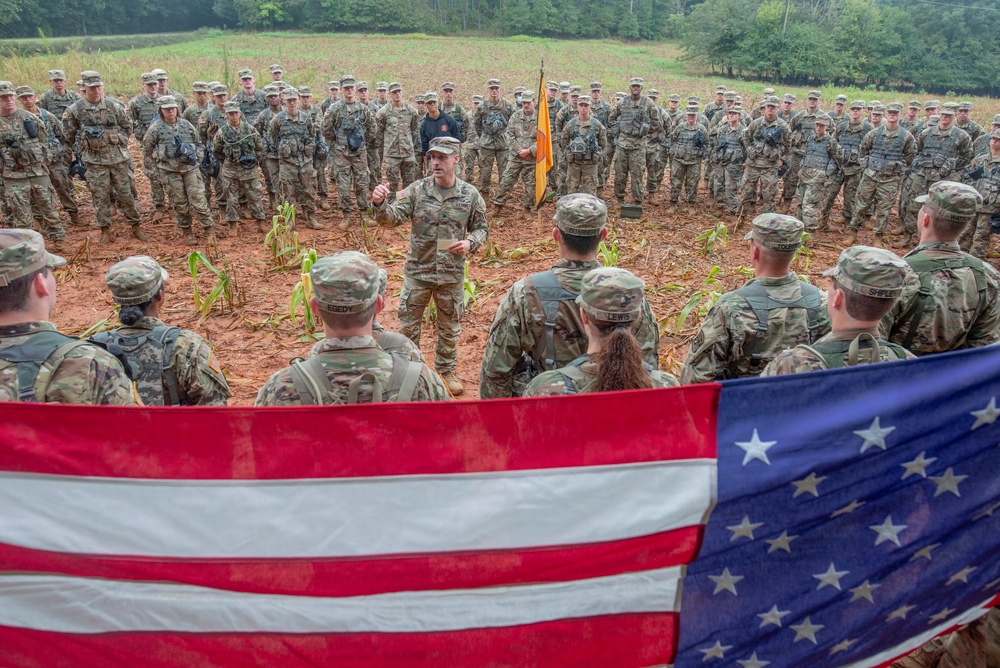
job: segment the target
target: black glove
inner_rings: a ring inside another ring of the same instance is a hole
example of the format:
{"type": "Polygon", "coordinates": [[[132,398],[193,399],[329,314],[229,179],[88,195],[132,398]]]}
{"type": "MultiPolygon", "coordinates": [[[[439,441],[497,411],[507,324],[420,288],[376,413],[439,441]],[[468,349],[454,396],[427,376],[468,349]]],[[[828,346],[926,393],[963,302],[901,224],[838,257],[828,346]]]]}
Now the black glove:
{"type": "Polygon", "coordinates": [[[994,234],[1000,234],[1000,213],[995,213],[991,215],[990,222],[990,232],[994,234]]]}
{"type": "Polygon", "coordinates": [[[786,162],[782,161],[778,169],[777,173],[779,177],[783,177],[788,171],[790,167],[786,162]]]}
{"type": "Polygon", "coordinates": [[[975,181],[981,179],[985,174],[984,166],[980,166],[974,170],[969,171],[965,174],[970,180],[975,181]]]}

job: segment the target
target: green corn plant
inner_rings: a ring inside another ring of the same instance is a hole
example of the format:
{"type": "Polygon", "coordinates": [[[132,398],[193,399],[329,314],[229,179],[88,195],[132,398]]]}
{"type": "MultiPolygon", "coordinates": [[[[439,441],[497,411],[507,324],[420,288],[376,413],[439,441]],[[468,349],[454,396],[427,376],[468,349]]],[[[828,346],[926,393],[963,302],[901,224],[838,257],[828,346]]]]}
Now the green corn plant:
{"type": "MultiPolygon", "coordinates": [[[[84,339],[88,338],[100,332],[106,331],[114,328],[114,324],[111,319],[113,317],[110,315],[97,321],[80,334],[79,338],[84,339]]],[[[114,313],[117,313],[118,309],[116,305],[114,313]]]]}
{"type": "Polygon", "coordinates": [[[614,232],[609,232],[607,238],[599,243],[598,250],[599,257],[603,265],[607,267],[617,267],[621,257],[621,252],[619,247],[617,238],[614,232]]]}
{"type": "Polygon", "coordinates": [[[315,315],[312,310],[310,304],[312,293],[310,270],[318,258],[315,249],[308,249],[304,254],[301,265],[300,279],[293,288],[289,304],[289,316],[292,322],[297,322],[297,311],[301,305],[305,313],[303,318],[306,332],[309,336],[314,333],[316,328],[315,315]]]}
{"type": "Polygon", "coordinates": [[[753,278],[755,275],[755,271],[753,268],[740,265],[734,268],[733,271],[738,274],[747,279],[753,278]]]}
{"type": "Polygon", "coordinates": [[[808,271],[812,255],[811,250],[806,246],[811,238],[810,234],[802,231],[801,244],[793,257],[793,262],[797,272],[804,272],[808,271]]]}
{"type": "Polygon", "coordinates": [[[295,206],[285,201],[279,207],[279,213],[272,217],[272,229],[265,235],[264,245],[271,257],[272,267],[276,270],[285,270],[297,265],[301,262],[304,252],[299,242],[298,232],[294,231],[295,217],[295,206]]]}
{"type": "Polygon", "coordinates": [[[715,251],[717,245],[723,247],[727,245],[729,241],[729,236],[728,229],[723,222],[719,222],[716,226],[705,230],[695,237],[695,242],[701,245],[699,251],[702,255],[707,255],[715,251]]]}
{"type": "Polygon", "coordinates": [[[463,293],[463,306],[468,307],[469,303],[475,301],[477,290],[477,284],[469,279],[469,262],[466,260],[464,268],[463,293]]]}
{"type": "Polygon", "coordinates": [[[713,288],[714,284],[718,282],[721,277],[721,269],[717,264],[709,272],[704,281],[704,287],[693,294],[680,312],[675,327],[675,332],[679,333],[690,314],[697,309],[698,315],[703,318],[721,296],[721,292],[713,288]]]}
{"type": "Polygon", "coordinates": [[[503,249],[499,244],[491,240],[487,242],[487,243],[483,251],[481,262],[484,266],[499,265],[507,264],[503,261],[503,249]]]}
{"type": "Polygon", "coordinates": [[[200,316],[199,322],[203,321],[211,312],[217,303],[219,307],[221,315],[228,309],[231,313],[244,304],[244,296],[231,265],[227,262],[222,270],[215,267],[201,251],[193,251],[188,256],[188,268],[193,280],[192,286],[194,303],[200,316]],[[199,265],[203,267],[216,276],[216,281],[211,291],[204,298],[198,288],[199,265]]]}

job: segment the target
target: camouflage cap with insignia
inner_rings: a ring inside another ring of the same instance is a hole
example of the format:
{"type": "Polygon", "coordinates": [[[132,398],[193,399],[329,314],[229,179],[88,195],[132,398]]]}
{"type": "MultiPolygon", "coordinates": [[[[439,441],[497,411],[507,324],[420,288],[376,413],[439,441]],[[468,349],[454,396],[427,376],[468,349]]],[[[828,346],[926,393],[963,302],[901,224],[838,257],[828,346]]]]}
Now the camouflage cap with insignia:
{"type": "MultiPolygon", "coordinates": [[[[192,91],[196,93],[200,92],[209,93],[212,91],[211,90],[206,82],[202,81],[196,81],[192,83],[192,91]]],[[[266,86],[265,89],[266,92],[266,86]]]]}
{"type": "Polygon", "coordinates": [[[727,87],[724,85],[719,85],[715,88],[716,93],[723,93],[723,94],[727,91],[727,87]]]}
{"type": "Polygon", "coordinates": [[[812,99],[820,99],[822,96],[822,92],[818,90],[810,90],[807,95],[807,98],[812,99]]]}
{"type": "Polygon", "coordinates": [[[227,101],[224,105],[224,113],[239,112],[241,111],[239,103],[235,101],[227,101]]]}
{"type": "Polygon", "coordinates": [[[437,103],[438,99],[436,92],[431,91],[424,93],[424,99],[425,103],[430,103],[432,102],[437,103]]]}
{"type": "Polygon", "coordinates": [[[292,87],[288,87],[283,90],[283,96],[285,100],[298,99],[299,97],[299,92],[297,88],[292,87]]]}
{"type": "Polygon", "coordinates": [[[696,115],[700,113],[699,107],[694,104],[688,104],[686,108],[686,114],[690,115],[692,114],[696,115]]]}
{"type": "Polygon", "coordinates": [[[425,102],[425,98],[424,94],[417,94],[414,98],[416,102],[420,103],[424,103],[425,102]]]}
{"type": "Polygon", "coordinates": [[[835,278],[841,287],[864,296],[885,299],[895,299],[900,296],[907,276],[908,265],[896,255],[888,250],[864,246],[854,246],[844,250],[839,256],[836,266],[823,272],[824,276],[835,278]]]}
{"type": "Polygon", "coordinates": [[[15,90],[16,97],[19,98],[29,96],[33,96],[34,94],[32,87],[25,85],[17,86],[15,90]]]}
{"type": "Polygon", "coordinates": [[[319,258],[309,271],[314,295],[319,309],[329,313],[357,313],[365,310],[374,303],[379,295],[379,267],[368,256],[356,251],[343,251],[319,258]]]}
{"type": "Polygon", "coordinates": [[[775,95],[776,91],[774,88],[769,87],[764,89],[763,88],[762,95],[766,97],[767,96],[775,95]]]}
{"type": "Polygon", "coordinates": [[[779,101],[777,97],[772,95],[767,97],[762,100],[762,104],[768,106],[773,106],[777,107],[779,105],[779,101]]]}
{"type": "Polygon", "coordinates": [[[642,86],[644,82],[642,78],[640,77],[632,77],[629,82],[630,87],[631,86],[636,86],[634,85],[642,86]]]}
{"type": "Polygon", "coordinates": [[[311,87],[307,86],[301,86],[297,88],[299,93],[300,97],[311,97],[312,95],[311,91],[311,87]]]}
{"type": "Polygon", "coordinates": [[[957,111],[957,106],[959,106],[954,103],[950,102],[942,105],[939,110],[939,115],[954,115],[957,111]]]}
{"type": "Polygon", "coordinates": [[[656,89],[654,88],[650,88],[652,89],[648,89],[646,93],[648,97],[653,98],[657,98],[660,96],[660,92],[656,89]]]}
{"type": "Polygon", "coordinates": [[[474,103],[483,101],[483,96],[477,94],[472,96],[472,100],[474,103]]]}
{"type": "Polygon", "coordinates": [[[150,71],[156,76],[158,80],[165,80],[169,78],[165,69],[157,68],[150,71]]]}
{"type": "Polygon", "coordinates": [[[155,74],[149,72],[141,74],[141,81],[143,85],[157,84],[158,82],[155,74]]]}
{"type": "Polygon", "coordinates": [[[825,113],[816,113],[814,123],[817,124],[828,126],[832,123],[831,117],[825,113]]]}
{"type": "Polygon", "coordinates": [[[546,84],[546,89],[549,90],[558,91],[559,89],[559,84],[556,82],[552,81],[548,81],[546,84]]]}
{"type": "Polygon", "coordinates": [[[903,104],[900,102],[892,102],[885,106],[886,113],[892,113],[890,112],[898,113],[902,113],[903,109],[903,104]]]}
{"type": "Polygon", "coordinates": [[[174,96],[170,95],[164,95],[157,98],[157,103],[160,109],[179,108],[178,102],[174,96]]]}
{"type": "Polygon", "coordinates": [[[598,81],[594,81],[590,83],[589,87],[591,91],[601,91],[603,87],[602,83],[598,81]]]}
{"type": "Polygon", "coordinates": [[[535,95],[533,91],[527,90],[529,91],[524,91],[521,95],[522,102],[529,102],[534,100],[535,95]]]}
{"type": "Polygon", "coordinates": [[[89,70],[81,72],[81,80],[86,87],[95,87],[104,85],[101,75],[96,71],[89,70]]]}
{"type": "Polygon", "coordinates": [[[782,101],[791,103],[795,101],[796,97],[792,94],[785,94],[783,97],[782,101]]]}
{"type": "Polygon", "coordinates": [[[356,86],[356,78],[352,75],[343,75],[340,79],[340,83],[341,87],[352,87],[356,86]]]}
{"type": "Polygon", "coordinates": [[[736,92],[734,91],[726,91],[724,94],[724,100],[735,100],[736,98],[736,92]]]}
{"type": "Polygon", "coordinates": [[[887,109],[885,105],[879,104],[874,104],[871,108],[872,113],[875,114],[884,115],[887,109]]]}
{"type": "Polygon", "coordinates": [[[0,229],[0,287],[6,287],[12,281],[28,275],[45,267],[56,267],[66,264],[66,260],[60,256],[52,254],[46,251],[44,238],[37,232],[27,229],[0,229]]]}
{"type": "Polygon", "coordinates": [[[427,153],[435,152],[449,155],[456,155],[460,153],[461,147],[461,142],[456,138],[448,136],[443,136],[434,138],[430,141],[427,153]]]}
{"type": "Polygon", "coordinates": [[[105,275],[105,282],[111,292],[113,300],[117,305],[137,305],[144,304],[152,300],[169,278],[169,274],[154,258],[142,255],[130,257],[112,266],[105,275]]]}
{"type": "Polygon", "coordinates": [[[626,323],[638,320],[641,316],[644,297],[644,282],[634,274],[625,269],[614,267],[599,267],[590,271],[583,277],[579,293],[575,302],[589,315],[599,322],[619,322],[626,323]]]}
{"type": "Polygon", "coordinates": [[[270,65],[269,70],[272,74],[275,73],[283,73],[283,71],[282,67],[278,64],[274,64],[270,65]]]}
{"type": "Polygon", "coordinates": [[[444,81],[440,87],[442,91],[447,91],[449,90],[454,91],[456,87],[454,83],[449,81],[444,81]]]}
{"type": "Polygon", "coordinates": [[[744,238],[753,241],[762,247],[779,252],[794,252],[801,246],[802,234],[804,230],[804,222],[792,216],[775,213],[764,213],[755,217],[751,224],[751,229],[744,238]]]}
{"type": "Polygon", "coordinates": [[[668,97],[668,101],[675,102],[679,102],[680,100],[680,95],[678,94],[670,94],[668,97]]]}
{"type": "Polygon", "coordinates": [[[919,100],[912,100],[908,103],[907,107],[911,109],[921,109],[921,104],[919,100]]]}
{"type": "Polygon", "coordinates": [[[1000,125],[1000,113],[994,115],[992,121],[992,125],[1000,125]]]}
{"type": "Polygon", "coordinates": [[[390,82],[388,86],[388,90],[390,93],[395,92],[402,92],[402,85],[398,82],[390,82]]]}
{"type": "MultiPolygon", "coordinates": [[[[389,86],[388,82],[380,81],[376,83],[376,91],[387,91],[389,86]]],[[[452,90],[454,87],[452,85],[452,90]]]]}
{"type": "Polygon", "coordinates": [[[339,80],[330,80],[327,84],[328,90],[340,90],[340,84],[339,80]]]}
{"type": "Polygon", "coordinates": [[[49,80],[52,81],[61,80],[66,81],[66,76],[63,70],[54,69],[56,70],[49,70],[48,72],[49,80]]]}
{"type": "Polygon", "coordinates": [[[559,82],[559,88],[560,92],[568,93],[571,87],[571,83],[567,81],[559,82]]]}
{"type": "Polygon", "coordinates": [[[971,111],[973,107],[972,103],[968,101],[963,101],[958,104],[957,109],[960,111],[971,111]]]}
{"type": "Polygon", "coordinates": [[[358,81],[356,84],[356,89],[359,91],[364,90],[368,90],[368,83],[365,81],[358,81]]]}
{"type": "Polygon", "coordinates": [[[590,95],[584,95],[579,97],[578,101],[578,105],[591,106],[593,101],[590,95]]]}
{"type": "Polygon", "coordinates": [[[279,88],[269,85],[261,89],[265,92],[265,97],[278,97],[281,95],[279,88]]]}
{"type": "Polygon", "coordinates": [[[966,223],[974,219],[983,201],[982,195],[972,186],[953,181],[939,181],[931,186],[926,194],[916,197],[914,201],[927,206],[934,213],[935,217],[959,223],[966,223]]]}
{"type": "Polygon", "coordinates": [[[562,232],[575,236],[590,237],[599,235],[601,230],[605,227],[607,219],[607,207],[603,200],[595,196],[583,193],[573,193],[559,198],[556,204],[556,211],[554,217],[557,226],[562,232]]]}
{"type": "Polygon", "coordinates": [[[570,95],[573,96],[578,96],[582,94],[582,87],[580,86],[575,85],[571,87],[570,91],[570,95]]]}
{"type": "Polygon", "coordinates": [[[936,109],[940,107],[940,100],[928,100],[924,105],[924,110],[932,109],[936,109]]]}
{"type": "Polygon", "coordinates": [[[866,104],[864,100],[855,100],[850,103],[849,108],[852,109],[866,109],[866,104]]]}
{"type": "Polygon", "coordinates": [[[835,104],[845,104],[849,101],[847,96],[843,94],[840,94],[836,96],[835,100],[835,104]]]}
{"type": "Polygon", "coordinates": [[[228,95],[228,90],[227,86],[223,84],[220,84],[212,87],[212,93],[214,96],[223,95],[228,95]]]}
{"type": "Polygon", "coordinates": [[[499,88],[501,85],[501,80],[497,78],[491,78],[487,80],[487,88],[499,88]]]}
{"type": "Polygon", "coordinates": [[[998,129],[993,129],[989,134],[990,139],[1000,139],[1000,128],[996,128],[998,129]]]}
{"type": "Polygon", "coordinates": [[[250,69],[242,69],[238,71],[238,78],[241,79],[249,78],[253,78],[253,71],[250,69]]]}

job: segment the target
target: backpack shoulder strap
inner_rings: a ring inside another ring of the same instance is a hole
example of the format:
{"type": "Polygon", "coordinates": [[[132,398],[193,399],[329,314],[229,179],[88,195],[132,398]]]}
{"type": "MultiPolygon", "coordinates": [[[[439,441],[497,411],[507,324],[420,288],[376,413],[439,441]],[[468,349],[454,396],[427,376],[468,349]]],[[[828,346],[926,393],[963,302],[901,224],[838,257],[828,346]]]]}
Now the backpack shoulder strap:
{"type": "Polygon", "coordinates": [[[544,336],[537,341],[534,357],[536,363],[542,363],[545,370],[555,370],[555,360],[554,331],[560,303],[575,299],[579,294],[565,288],[560,284],[553,270],[532,274],[528,279],[534,285],[543,310],[545,321],[545,329],[544,336]]]}
{"type": "MultiPolygon", "coordinates": [[[[299,359],[293,360],[290,368],[291,378],[294,386],[299,395],[302,405],[323,405],[327,403],[327,399],[332,399],[332,386],[318,356],[311,356],[305,360],[299,359]]],[[[332,401],[328,403],[336,403],[332,401]]]]}
{"type": "Polygon", "coordinates": [[[78,339],[54,331],[44,330],[33,335],[23,344],[0,349],[0,359],[17,365],[19,401],[38,402],[38,397],[43,396],[51,379],[51,375],[70,351],[86,343],[86,340],[78,339]],[[49,360],[53,361],[50,373],[41,374],[43,364],[49,360]]]}
{"type": "Polygon", "coordinates": [[[418,362],[412,361],[407,357],[398,353],[392,353],[393,367],[388,386],[387,396],[396,395],[396,402],[408,402],[414,400],[423,364],[418,362]]]}
{"type": "Polygon", "coordinates": [[[821,291],[814,285],[803,281],[799,281],[802,298],[807,315],[807,324],[810,335],[810,342],[814,342],[820,337],[819,326],[820,318],[823,308],[821,295],[821,291]]]}
{"type": "Polygon", "coordinates": [[[176,342],[182,330],[178,327],[162,325],[157,325],[152,331],[152,336],[158,343],[162,350],[161,376],[169,396],[169,406],[176,406],[181,405],[181,391],[178,377],[171,363],[172,353],[176,342]]]}
{"type": "Polygon", "coordinates": [[[579,393],[579,386],[584,382],[585,377],[580,367],[590,359],[589,355],[585,354],[577,358],[558,371],[563,378],[566,386],[566,394],[575,394],[579,393]]]}

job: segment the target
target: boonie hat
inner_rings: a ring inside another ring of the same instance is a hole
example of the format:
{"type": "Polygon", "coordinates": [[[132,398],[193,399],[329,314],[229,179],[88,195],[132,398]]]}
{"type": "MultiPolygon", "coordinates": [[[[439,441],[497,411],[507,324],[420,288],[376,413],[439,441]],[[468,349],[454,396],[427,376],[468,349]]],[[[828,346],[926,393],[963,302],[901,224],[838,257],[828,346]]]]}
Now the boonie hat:
{"type": "Polygon", "coordinates": [[[792,216],[774,213],[762,213],[754,218],[751,224],[751,229],[743,239],[748,240],[753,240],[762,247],[779,252],[791,252],[796,250],[801,246],[802,234],[804,230],[804,222],[792,216]]]}
{"type": "Polygon", "coordinates": [[[46,251],[44,238],[38,233],[33,230],[25,229],[0,229],[0,287],[6,287],[14,280],[28,275],[45,267],[56,267],[66,264],[66,260],[60,256],[52,254],[46,251]]]}
{"type": "Polygon", "coordinates": [[[607,219],[607,207],[603,200],[595,196],[583,193],[573,193],[560,198],[557,202],[554,218],[558,228],[563,232],[574,236],[589,237],[598,235],[605,226],[607,219]]]}
{"type": "Polygon", "coordinates": [[[343,251],[320,258],[310,269],[310,276],[317,305],[320,310],[330,313],[357,313],[365,310],[375,302],[379,294],[379,269],[376,263],[362,253],[355,251],[343,251]]]}
{"type": "Polygon", "coordinates": [[[888,250],[865,246],[853,246],[840,253],[836,266],[823,272],[824,276],[835,277],[841,287],[864,296],[885,299],[897,299],[902,292],[907,273],[908,265],[896,255],[888,250]]]}
{"type": "Polygon", "coordinates": [[[112,266],[105,275],[105,282],[111,292],[113,300],[117,305],[137,305],[149,302],[158,293],[162,286],[169,278],[168,272],[151,257],[143,255],[130,257],[112,266]]]}
{"type": "Polygon", "coordinates": [[[626,323],[638,320],[641,316],[644,293],[644,282],[639,278],[627,270],[615,267],[599,267],[590,271],[583,277],[579,294],[575,301],[579,306],[596,320],[604,322],[619,322],[626,323]]]}

